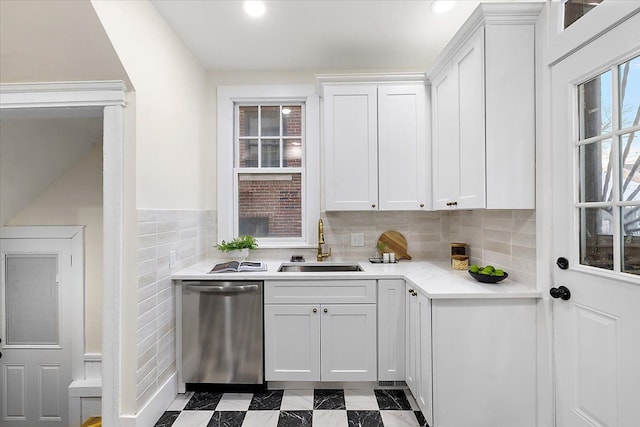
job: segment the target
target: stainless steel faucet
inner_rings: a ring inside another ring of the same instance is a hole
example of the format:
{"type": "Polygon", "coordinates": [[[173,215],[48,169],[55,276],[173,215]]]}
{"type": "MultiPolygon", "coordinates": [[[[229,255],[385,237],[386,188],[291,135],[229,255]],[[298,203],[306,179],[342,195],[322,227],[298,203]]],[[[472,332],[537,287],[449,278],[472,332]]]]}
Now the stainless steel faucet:
{"type": "Polygon", "coordinates": [[[317,261],[321,262],[326,258],[327,258],[331,256],[331,248],[329,248],[329,252],[327,253],[323,253],[322,250],[322,245],[325,243],[324,238],[323,223],[322,219],[319,219],[318,226],[318,240],[317,257],[317,261]]]}

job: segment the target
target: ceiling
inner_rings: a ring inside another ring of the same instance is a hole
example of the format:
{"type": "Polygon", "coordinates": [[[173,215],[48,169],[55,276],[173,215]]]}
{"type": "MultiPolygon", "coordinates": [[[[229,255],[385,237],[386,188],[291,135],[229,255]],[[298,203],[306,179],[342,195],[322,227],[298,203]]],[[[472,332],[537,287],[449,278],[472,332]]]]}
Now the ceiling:
{"type": "Polygon", "coordinates": [[[430,8],[432,1],[420,0],[266,0],[266,15],[260,18],[252,18],[244,14],[241,0],[150,0],[185,44],[208,70],[388,70],[426,70],[479,3],[471,0],[458,0],[450,11],[437,15],[430,8]]]}

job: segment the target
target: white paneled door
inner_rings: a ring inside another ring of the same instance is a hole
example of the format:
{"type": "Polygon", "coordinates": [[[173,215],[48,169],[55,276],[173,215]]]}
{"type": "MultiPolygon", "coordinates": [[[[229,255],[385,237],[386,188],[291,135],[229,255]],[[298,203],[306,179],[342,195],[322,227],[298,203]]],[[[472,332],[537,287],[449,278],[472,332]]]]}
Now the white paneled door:
{"type": "Polygon", "coordinates": [[[68,426],[68,387],[71,381],[71,366],[70,309],[64,305],[69,299],[71,255],[71,239],[1,239],[2,253],[0,299],[1,314],[0,349],[0,425],[8,427],[68,426]]]}
{"type": "Polygon", "coordinates": [[[640,48],[638,34],[640,15],[636,14],[554,66],[552,70],[553,218],[554,262],[551,293],[553,304],[555,382],[556,386],[556,425],[560,427],[614,426],[631,427],[640,425],[640,106],[640,48]]]}

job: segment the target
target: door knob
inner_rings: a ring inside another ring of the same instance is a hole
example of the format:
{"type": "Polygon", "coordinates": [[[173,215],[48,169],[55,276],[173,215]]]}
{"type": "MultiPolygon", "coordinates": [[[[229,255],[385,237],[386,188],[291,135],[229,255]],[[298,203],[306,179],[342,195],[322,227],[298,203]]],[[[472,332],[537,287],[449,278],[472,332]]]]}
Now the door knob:
{"type": "Polygon", "coordinates": [[[564,270],[568,269],[569,265],[569,262],[567,258],[563,257],[559,257],[556,262],[556,264],[560,269],[564,270]]]}
{"type": "Polygon", "coordinates": [[[563,300],[569,300],[571,296],[571,293],[569,289],[562,285],[558,287],[553,287],[550,289],[550,293],[551,297],[555,298],[559,298],[563,300]]]}

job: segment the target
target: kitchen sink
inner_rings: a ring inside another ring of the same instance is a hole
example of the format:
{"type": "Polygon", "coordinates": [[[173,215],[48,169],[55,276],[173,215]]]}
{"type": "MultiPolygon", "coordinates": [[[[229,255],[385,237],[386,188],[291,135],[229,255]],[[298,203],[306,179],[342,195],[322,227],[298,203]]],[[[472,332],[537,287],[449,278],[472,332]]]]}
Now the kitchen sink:
{"type": "Polygon", "coordinates": [[[359,264],[282,264],[278,270],[278,272],[358,272],[363,271],[359,264]]]}

